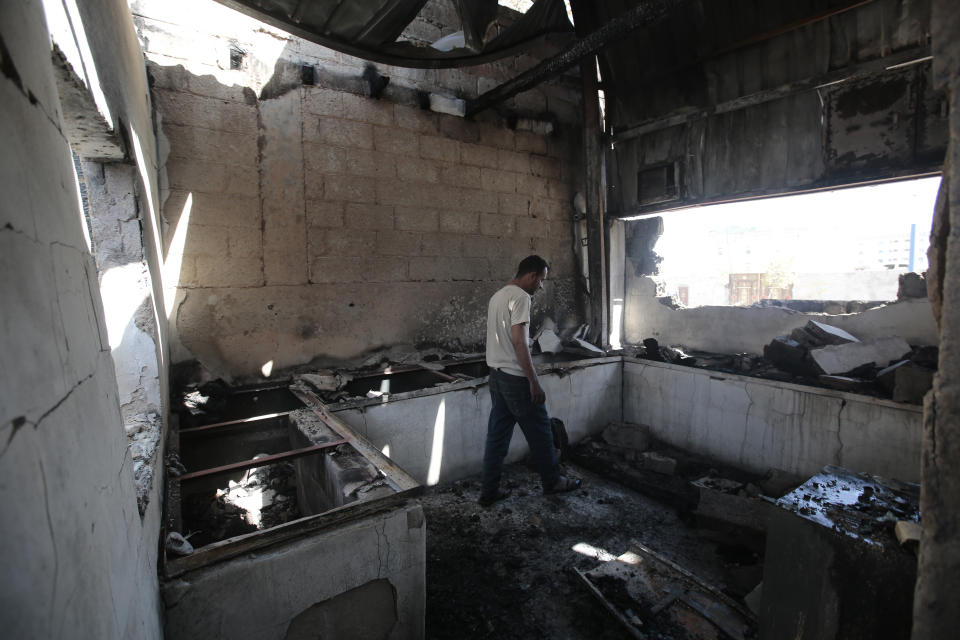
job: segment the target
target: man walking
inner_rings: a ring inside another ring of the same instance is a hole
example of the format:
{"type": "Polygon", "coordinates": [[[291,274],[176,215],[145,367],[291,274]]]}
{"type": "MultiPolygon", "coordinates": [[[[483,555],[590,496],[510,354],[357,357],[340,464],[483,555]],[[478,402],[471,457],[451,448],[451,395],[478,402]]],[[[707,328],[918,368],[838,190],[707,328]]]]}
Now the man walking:
{"type": "Polygon", "coordinates": [[[520,261],[515,278],[494,294],[489,303],[487,320],[486,361],[490,369],[489,386],[492,403],[484,454],[481,494],[478,502],[485,507],[507,497],[508,493],[499,490],[503,462],[507,452],[515,424],[519,423],[530,448],[531,457],[541,478],[544,493],[556,493],[576,490],[581,482],[561,475],[554,450],[550,419],[545,407],[545,396],[532,363],[528,342],[531,296],[541,289],[548,272],[548,265],[541,256],[531,255],[520,261]]]}

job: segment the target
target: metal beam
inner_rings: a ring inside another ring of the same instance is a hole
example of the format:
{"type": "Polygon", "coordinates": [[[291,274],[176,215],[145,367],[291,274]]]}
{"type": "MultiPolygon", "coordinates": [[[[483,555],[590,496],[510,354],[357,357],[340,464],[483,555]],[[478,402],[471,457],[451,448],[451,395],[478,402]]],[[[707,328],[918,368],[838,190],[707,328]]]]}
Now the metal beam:
{"type": "Polygon", "coordinates": [[[265,422],[277,418],[289,415],[292,411],[266,414],[247,418],[215,423],[194,427],[184,428],[179,430],[180,436],[186,436],[207,431],[213,429],[217,429],[225,427],[247,425],[260,426],[255,423],[265,422]]]}
{"type": "Polygon", "coordinates": [[[576,65],[583,59],[596,53],[611,43],[622,38],[638,28],[650,25],[665,19],[669,11],[682,3],[678,0],[654,0],[649,2],[644,2],[577,41],[560,53],[542,62],[525,72],[468,102],[465,116],[469,117],[527,90],[576,65]]]}
{"type": "Polygon", "coordinates": [[[178,479],[181,483],[199,478],[213,476],[256,467],[265,466],[272,463],[290,460],[317,453],[333,447],[349,443],[345,438],[334,441],[266,456],[261,458],[242,461],[221,466],[197,471],[181,475],[178,479]]]}

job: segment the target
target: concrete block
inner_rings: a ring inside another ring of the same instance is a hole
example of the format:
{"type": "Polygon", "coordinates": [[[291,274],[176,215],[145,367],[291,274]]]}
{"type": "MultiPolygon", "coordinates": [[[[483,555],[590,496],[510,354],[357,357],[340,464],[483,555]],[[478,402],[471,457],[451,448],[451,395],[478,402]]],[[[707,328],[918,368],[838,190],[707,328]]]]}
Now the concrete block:
{"type": "Polygon", "coordinates": [[[357,257],[342,258],[338,257],[321,257],[311,257],[309,264],[309,281],[313,283],[337,283],[358,282],[363,280],[363,258],[357,257]]]}
{"type": "Polygon", "coordinates": [[[262,232],[259,228],[253,227],[240,227],[236,228],[231,228],[226,230],[227,242],[227,256],[231,258],[256,258],[260,256],[262,252],[262,232]]]}
{"type": "Polygon", "coordinates": [[[507,193],[514,193],[517,188],[517,174],[497,169],[482,168],[481,175],[480,186],[485,190],[507,193]]]}
{"type": "Polygon", "coordinates": [[[822,373],[829,374],[837,374],[847,372],[861,365],[872,362],[876,365],[882,367],[888,365],[891,361],[902,357],[910,352],[910,345],[900,337],[885,337],[862,342],[831,346],[809,350],[810,357],[822,373]]]}
{"type": "Polygon", "coordinates": [[[440,180],[440,164],[436,161],[410,157],[405,157],[396,165],[397,175],[402,181],[407,181],[433,183],[438,183],[440,180]]]}
{"type": "Polygon", "coordinates": [[[480,228],[481,234],[491,236],[501,236],[514,234],[515,230],[514,217],[504,215],[484,213],[480,215],[480,228]]]}
{"type": "Polygon", "coordinates": [[[378,126],[374,128],[374,147],[377,152],[395,154],[403,156],[417,155],[420,134],[409,130],[392,127],[386,127],[378,126]]]}
{"type": "Polygon", "coordinates": [[[419,233],[395,230],[381,230],[376,233],[376,254],[387,256],[415,256],[420,255],[421,243],[421,238],[419,233]]]}
{"type": "Polygon", "coordinates": [[[611,423],[603,430],[602,435],[603,440],[612,446],[627,449],[638,451],[646,451],[650,445],[650,436],[649,427],[641,424],[625,423],[611,423]]]}
{"type": "Polygon", "coordinates": [[[429,94],[429,102],[430,110],[434,112],[462,118],[466,113],[466,103],[463,99],[455,98],[433,93],[429,94]]]}
{"type": "Polygon", "coordinates": [[[340,147],[333,147],[325,144],[303,143],[303,152],[305,171],[308,178],[321,177],[326,174],[343,174],[347,172],[347,154],[358,150],[350,150],[340,147]]]}
{"type": "Polygon", "coordinates": [[[498,150],[498,165],[501,169],[518,173],[524,174],[531,173],[530,154],[526,153],[522,153],[504,149],[498,150]]]}
{"type": "Polygon", "coordinates": [[[479,220],[480,214],[473,212],[466,212],[454,210],[441,211],[439,215],[439,230],[442,232],[464,234],[475,234],[479,233],[479,220]]]}
{"type": "Polygon", "coordinates": [[[247,258],[229,258],[225,256],[201,256],[192,259],[194,270],[190,279],[186,281],[181,277],[179,285],[184,286],[223,287],[234,286],[238,287],[259,286],[263,284],[262,264],[260,260],[247,258]]]}
{"type": "Polygon", "coordinates": [[[408,259],[397,257],[371,257],[369,256],[364,258],[362,265],[362,272],[361,276],[364,282],[394,282],[405,281],[409,279],[409,266],[408,259]]]}
{"type": "Polygon", "coordinates": [[[547,197],[549,193],[549,184],[546,179],[536,176],[528,174],[517,174],[517,180],[516,191],[518,193],[533,197],[547,197]]]}
{"type": "Polygon", "coordinates": [[[324,230],[316,229],[309,234],[309,246],[308,250],[311,257],[319,256],[334,257],[349,257],[366,255],[377,240],[377,232],[373,230],[333,229],[324,230]]]}
{"type": "Polygon", "coordinates": [[[221,227],[198,224],[190,224],[184,246],[183,254],[190,256],[209,256],[216,257],[226,255],[228,247],[227,237],[221,227]]]}
{"type": "Polygon", "coordinates": [[[476,124],[479,135],[478,140],[482,140],[484,145],[491,146],[498,149],[515,150],[514,131],[498,125],[484,122],[476,124]]]}
{"type": "Polygon", "coordinates": [[[343,100],[345,93],[339,90],[316,87],[304,92],[304,96],[303,105],[306,112],[319,116],[324,116],[341,117],[344,115],[343,100]]]}
{"type": "Polygon", "coordinates": [[[229,165],[218,162],[204,162],[193,158],[168,158],[166,166],[167,178],[171,189],[214,194],[226,193],[231,195],[257,197],[259,193],[259,169],[253,164],[243,166],[229,165]]]}
{"type": "Polygon", "coordinates": [[[421,235],[421,242],[420,251],[421,255],[428,256],[455,257],[463,255],[463,240],[460,235],[447,233],[425,233],[421,235]]]}
{"type": "Polygon", "coordinates": [[[515,135],[515,146],[517,151],[539,154],[546,154],[547,150],[547,141],[544,136],[527,132],[517,132],[515,135]]]}
{"type": "Polygon", "coordinates": [[[858,338],[843,330],[827,324],[811,320],[806,324],[805,329],[823,345],[837,345],[855,342],[859,342],[858,338]]]}
{"type": "Polygon", "coordinates": [[[170,145],[169,158],[180,158],[190,161],[204,161],[237,166],[255,166],[259,155],[257,144],[258,137],[256,131],[243,134],[226,131],[220,131],[193,126],[187,126],[164,122],[163,129],[170,145]]]}
{"type": "Polygon", "coordinates": [[[410,259],[410,279],[415,281],[488,280],[490,271],[489,262],[484,258],[458,258],[423,257],[410,259]]]}
{"type": "Polygon", "coordinates": [[[355,202],[349,202],[346,206],[344,217],[345,227],[349,229],[371,230],[390,229],[394,228],[394,207],[386,205],[362,204],[355,202]]]}
{"type": "Polygon", "coordinates": [[[377,201],[378,180],[373,178],[354,176],[328,176],[323,183],[323,196],[324,200],[341,201],[359,204],[371,204],[377,201]]]}
{"type": "MultiPolygon", "coordinates": [[[[471,189],[462,188],[453,190],[452,206],[461,210],[495,213],[499,210],[497,194],[476,189],[471,189]]],[[[442,206],[451,206],[449,202],[442,206]]]]}
{"type": "Polygon", "coordinates": [[[334,202],[319,200],[307,200],[305,209],[307,218],[308,226],[323,229],[335,229],[344,227],[344,213],[346,205],[342,202],[334,202]]]}
{"type": "Polygon", "coordinates": [[[532,204],[532,198],[525,194],[511,194],[503,193],[498,195],[498,210],[500,214],[519,216],[529,216],[532,204]]]}
{"type": "Polygon", "coordinates": [[[394,104],[363,96],[344,92],[341,99],[343,108],[343,117],[350,119],[387,127],[391,127],[395,124],[394,117],[394,104]]]}
{"type": "Polygon", "coordinates": [[[494,169],[498,167],[497,150],[496,148],[479,144],[461,143],[460,148],[460,160],[463,164],[494,169]]]}
{"type": "Polygon", "coordinates": [[[875,380],[877,384],[889,394],[893,393],[896,377],[896,370],[911,363],[909,360],[901,360],[879,371],[876,376],[875,380]]]}
{"type": "Polygon", "coordinates": [[[394,107],[394,116],[396,125],[401,128],[410,130],[422,134],[430,134],[438,132],[438,116],[430,112],[416,107],[412,107],[396,104],[394,107]]]}
{"type": "Polygon", "coordinates": [[[772,363],[778,368],[799,375],[807,375],[810,371],[810,366],[806,361],[806,351],[800,343],[786,336],[777,336],[773,341],[764,347],[763,357],[772,363]]]}
{"type": "Polygon", "coordinates": [[[254,105],[200,96],[185,92],[156,89],[152,93],[155,104],[162,115],[162,122],[238,133],[253,136],[257,136],[257,109],[254,105]]]}
{"type": "Polygon", "coordinates": [[[477,167],[461,165],[454,165],[450,166],[444,166],[441,170],[441,182],[455,186],[460,186],[473,188],[477,188],[481,186],[481,169],[477,167]]]}
{"type": "Polygon", "coordinates": [[[481,142],[479,135],[480,132],[475,122],[458,117],[456,113],[439,117],[439,131],[442,136],[459,141],[461,143],[477,143],[481,142]]]}
{"type": "Polygon", "coordinates": [[[368,123],[357,122],[333,117],[318,117],[315,122],[311,122],[309,118],[304,118],[303,127],[304,141],[346,148],[373,149],[374,145],[373,126],[368,123]]]}
{"type": "Polygon", "coordinates": [[[450,139],[437,136],[424,135],[419,138],[420,157],[449,163],[457,163],[459,156],[459,142],[450,139]]]}
{"type": "Polygon", "coordinates": [[[927,298],[927,287],[925,278],[925,274],[921,274],[911,272],[899,275],[897,299],[900,300],[908,298],[927,298]]]}
{"type": "Polygon", "coordinates": [[[541,155],[531,154],[529,157],[530,171],[532,175],[555,180],[561,178],[561,163],[557,158],[541,155]]]}
{"type": "Polygon", "coordinates": [[[395,210],[394,221],[396,229],[408,231],[422,231],[426,232],[437,231],[439,227],[439,211],[435,209],[424,208],[420,207],[397,206],[395,210]]]}
{"type": "Polygon", "coordinates": [[[646,451],[640,454],[640,462],[643,468],[651,471],[665,475],[673,475],[676,467],[676,460],[658,453],[649,451],[646,451]]]}
{"type": "Polygon", "coordinates": [[[922,404],[924,396],[932,387],[934,371],[910,363],[895,369],[895,379],[893,393],[893,400],[899,402],[905,402],[913,404],[922,404]]]}
{"type": "Polygon", "coordinates": [[[527,216],[515,217],[516,235],[535,237],[541,237],[545,235],[545,227],[543,221],[527,216]]]}
{"type": "Polygon", "coordinates": [[[356,150],[345,150],[346,173],[353,175],[380,178],[394,178],[397,172],[396,168],[400,157],[389,154],[385,154],[378,151],[356,150]]]}

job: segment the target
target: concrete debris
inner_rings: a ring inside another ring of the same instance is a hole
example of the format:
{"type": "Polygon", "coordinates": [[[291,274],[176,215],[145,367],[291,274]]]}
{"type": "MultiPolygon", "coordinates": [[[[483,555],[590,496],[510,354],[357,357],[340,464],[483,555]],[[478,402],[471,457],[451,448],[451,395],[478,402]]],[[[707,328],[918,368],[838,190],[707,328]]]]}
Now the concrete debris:
{"type": "Polygon", "coordinates": [[[873,386],[869,381],[854,377],[831,375],[819,375],[818,380],[826,387],[837,390],[857,393],[858,392],[864,392],[870,390],[873,386]]]}
{"type": "Polygon", "coordinates": [[[901,360],[901,361],[893,363],[877,372],[875,378],[875,383],[884,390],[887,394],[892,396],[895,385],[896,375],[896,370],[902,367],[910,364],[910,360],[901,360]]]}
{"type": "Polygon", "coordinates": [[[673,475],[676,469],[677,461],[672,458],[653,451],[646,451],[640,454],[640,462],[643,468],[664,475],[673,475]]]}
{"type": "Polygon", "coordinates": [[[165,549],[169,552],[179,556],[185,556],[190,555],[194,552],[194,548],[188,540],[183,537],[180,533],[175,532],[171,532],[166,536],[165,545],[165,549]]]}
{"type": "Polygon", "coordinates": [[[764,347],[763,357],[778,368],[793,374],[803,376],[810,375],[813,371],[807,359],[807,349],[799,342],[788,336],[776,336],[769,344],[764,347]]]}
{"type": "Polygon", "coordinates": [[[329,371],[320,371],[310,374],[302,374],[295,376],[295,379],[302,380],[319,392],[324,392],[337,391],[343,388],[349,381],[353,379],[351,375],[339,372],[329,371]]]}
{"type": "Polygon", "coordinates": [[[926,271],[922,274],[912,272],[899,275],[897,299],[901,300],[909,298],[927,298],[926,271]]]}
{"type": "Polygon", "coordinates": [[[873,363],[878,366],[884,366],[895,360],[899,359],[911,351],[910,345],[900,337],[892,336],[863,342],[835,345],[809,350],[810,358],[821,373],[830,375],[845,373],[867,363],[873,363]]]}
{"type": "Polygon", "coordinates": [[[859,340],[851,334],[839,328],[819,322],[811,320],[807,324],[804,329],[816,338],[818,345],[836,345],[854,342],[859,342],[859,340]]]}
{"type": "Polygon", "coordinates": [[[896,368],[894,372],[894,385],[892,395],[893,401],[915,404],[922,404],[925,394],[932,388],[934,371],[919,366],[913,363],[907,363],[906,365],[896,368]]]}
{"type": "Polygon", "coordinates": [[[555,332],[551,329],[543,329],[537,339],[541,352],[548,353],[559,353],[563,350],[563,346],[562,342],[555,332]]]}
{"type": "Polygon", "coordinates": [[[604,355],[606,353],[601,349],[581,338],[574,338],[573,341],[574,345],[592,352],[600,355],[604,355]]]}
{"type": "Polygon", "coordinates": [[[895,526],[894,532],[898,541],[901,546],[918,545],[921,539],[922,533],[921,527],[918,523],[911,520],[898,520],[895,526]]]}
{"type": "Polygon", "coordinates": [[[621,423],[612,423],[607,426],[602,433],[602,437],[605,442],[611,446],[629,449],[637,451],[646,451],[649,449],[651,440],[649,430],[649,426],[640,424],[628,423],[619,422],[621,423]]]}

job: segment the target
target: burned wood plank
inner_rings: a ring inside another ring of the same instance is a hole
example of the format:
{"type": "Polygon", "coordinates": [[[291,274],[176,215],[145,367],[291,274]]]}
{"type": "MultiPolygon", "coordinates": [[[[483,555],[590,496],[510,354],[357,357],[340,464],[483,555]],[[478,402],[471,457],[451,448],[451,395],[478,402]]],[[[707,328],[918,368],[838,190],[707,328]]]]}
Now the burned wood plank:
{"type": "Polygon", "coordinates": [[[670,11],[682,3],[676,0],[656,0],[652,2],[644,2],[577,41],[560,53],[542,62],[525,72],[468,102],[465,116],[470,117],[535,86],[571,68],[583,59],[595,54],[606,46],[624,37],[639,28],[651,25],[664,20],[670,11]]]}
{"type": "Polygon", "coordinates": [[[348,443],[346,439],[339,440],[265,456],[260,458],[246,460],[184,474],[178,478],[181,483],[200,478],[224,474],[283,461],[287,461],[314,454],[333,447],[348,443]]]}
{"type": "Polygon", "coordinates": [[[384,455],[365,438],[355,432],[344,422],[328,410],[326,406],[315,394],[308,390],[294,385],[290,391],[309,408],[330,428],[358,451],[370,462],[375,465],[394,486],[399,491],[405,491],[419,488],[420,484],[405,471],[384,455]]]}
{"type": "Polygon", "coordinates": [[[597,342],[605,348],[609,340],[607,298],[606,239],[603,204],[603,161],[604,151],[601,142],[600,117],[597,77],[595,58],[590,57],[581,64],[581,72],[583,87],[583,124],[586,201],[590,310],[590,325],[598,332],[597,342]]]}

